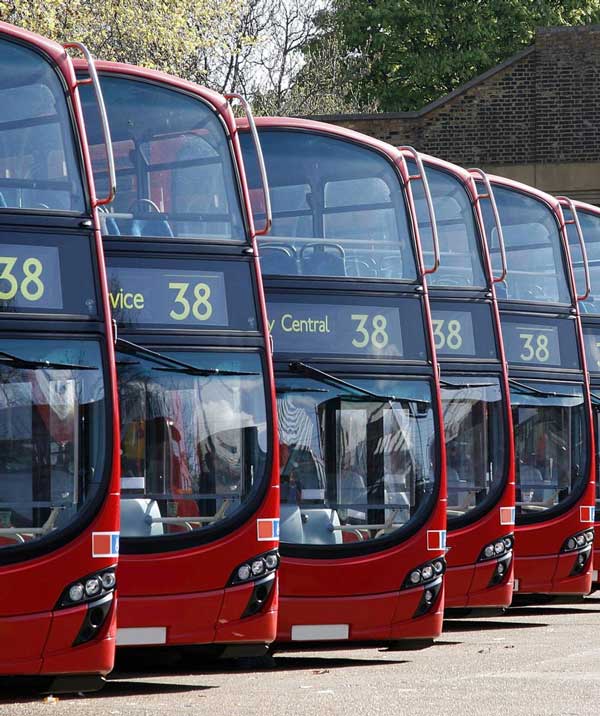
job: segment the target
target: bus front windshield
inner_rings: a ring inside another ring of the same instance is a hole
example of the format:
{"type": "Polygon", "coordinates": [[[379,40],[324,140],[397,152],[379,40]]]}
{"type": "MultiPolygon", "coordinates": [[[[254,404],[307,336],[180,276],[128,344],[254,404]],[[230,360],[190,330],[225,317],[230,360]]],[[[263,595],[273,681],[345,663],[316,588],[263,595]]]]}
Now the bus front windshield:
{"type": "Polygon", "coordinates": [[[501,388],[499,378],[478,376],[477,378],[460,377],[444,378],[442,393],[445,432],[448,493],[448,524],[460,522],[463,517],[477,508],[483,509],[497,498],[506,478],[505,448],[506,432],[501,388]]]}
{"type": "Polygon", "coordinates": [[[392,534],[409,523],[427,515],[435,499],[436,451],[435,427],[430,385],[427,380],[355,379],[353,384],[369,391],[369,395],[304,377],[280,376],[277,386],[280,451],[281,499],[281,541],[288,544],[335,545],[373,541],[392,534]]]}
{"type": "Polygon", "coordinates": [[[511,401],[515,431],[516,481],[517,490],[516,505],[517,522],[521,524],[543,518],[550,518],[552,514],[560,512],[565,501],[578,498],[586,487],[588,475],[588,445],[584,398],[581,386],[528,380],[524,382],[511,381],[511,401]]]}
{"type": "MultiPolygon", "coordinates": [[[[515,189],[494,185],[493,189],[497,204],[503,233],[508,271],[504,282],[495,285],[498,299],[514,300],[542,303],[570,304],[569,284],[561,246],[561,238],[556,217],[549,206],[541,200],[515,189]]],[[[494,273],[500,273],[500,247],[489,200],[481,203],[494,273]]],[[[483,187],[479,184],[479,189],[483,192],[483,187]]]]}
{"type": "MultiPolygon", "coordinates": [[[[166,239],[201,239],[205,241],[245,241],[245,233],[231,151],[224,125],[215,110],[202,100],[168,87],[144,81],[104,75],[100,78],[108,114],[117,172],[117,195],[106,212],[100,215],[103,235],[155,237],[166,239]]],[[[99,192],[107,191],[107,176],[102,131],[92,88],[84,86],[81,90],[92,153],[95,181],[99,192]]]]}
{"type": "Polygon", "coordinates": [[[230,353],[207,351],[157,353],[134,350],[118,351],[117,362],[121,421],[122,483],[121,506],[121,534],[125,537],[147,538],[201,530],[235,515],[259,492],[265,481],[268,449],[265,393],[262,362],[258,353],[230,353]]]}
{"type": "MultiPolygon", "coordinates": [[[[263,274],[344,277],[414,281],[416,277],[416,268],[405,204],[400,179],[392,163],[378,152],[351,142],[311,132],[276,130],[262,130],[260,137],[268,174],[273,213],[273,225],[269,236],[261,241],[261,265],[263,274]]],[[[254,196],[260,195],[260,177],[251,171],[256,163],[251,138],[244,132],[241,137],[244,154],[254,158],[246,163],[250,171],[249,181],[254,196]]]]}
{"type": "Polygon", "coordinates": [[[29,544],[67,528],[97,495],[102,482],[106,457],[106,414],[102,365],[99,343],[87,340],[12,339],[4,338],[0,353],[0,549],[29,544]]]}
{"type": "Polygon", "coordinates": [[[0,60],[3,70],[3,77],[0,86],[0,211],[10,209],[75,212],[79,214],[85,212],[85,199],[79,166],[76,156],[76,147],[72,121],[66,98],[66,93],[54,69],[42,55],[31,49],[1,38],[0,43],[0,60]]]}

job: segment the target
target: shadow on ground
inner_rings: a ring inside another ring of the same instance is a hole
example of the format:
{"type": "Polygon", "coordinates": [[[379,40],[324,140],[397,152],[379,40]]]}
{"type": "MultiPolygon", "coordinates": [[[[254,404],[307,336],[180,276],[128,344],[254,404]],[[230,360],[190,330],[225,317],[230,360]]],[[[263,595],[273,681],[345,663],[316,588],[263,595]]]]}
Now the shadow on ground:
{"type": "Polygon", "coordinates": [[[502,630],[537,628],[547,627],[548,623],[541,623],[506,621],[500,621],[485,619],[472,620],[464,619],[456,620],[444,621],[443,632],[479,631],[502,630]]]}

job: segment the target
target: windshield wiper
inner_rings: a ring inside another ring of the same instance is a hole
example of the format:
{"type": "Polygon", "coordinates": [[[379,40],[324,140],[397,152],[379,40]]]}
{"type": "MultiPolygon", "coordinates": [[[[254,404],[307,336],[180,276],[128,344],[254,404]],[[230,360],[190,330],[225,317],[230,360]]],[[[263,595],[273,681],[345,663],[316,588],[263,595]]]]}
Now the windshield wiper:
{"type": "Polygon", "coordinates": [[[499,383],[493,383],[489,382],[485,383],[460,383],[462,384],[453,383],[440,379],[440,385],[443,389],[454,390],[458,390],[474,388],[493,387],[497,387],[499,383]]]}
{"type": "Polygon", "coordinates": [[[23,368],[39,368],[71,370],[98,370],[97,366],[80,365],[55,362],[44,360],[33,360],[25,359],[0,350],[0,363],[5,363],[17,366],[23,368]]]}
{"type": "Polygon", "coordinates": [[[162,366],[154,370],[172,372],[178,372],[190,375],[205,376],[233,376],[260,375],[255,372],[236,371],[226,370],[215,368],[200,368],[191,364],[163,354],[127,340],[118,337],[116,343],[121,352],[127,352],[144,357],[151,361],[159,363],[167,363],[169,367],[162,366]]]}
{"type": "Polygon", "coordinates": [[[576,398],[576,395],[568,394],[564,394],[552,391],[544,391],[511,378],[508,378],[510,386],[514,387],[520,392],[532,395],[537,395],[541,397],[553,397],[572,398],[576,398]]]}
{"type": "Polygon", "coordinates": [[[276,386],[276,394],[297,393],[324,393],[328,392],[325,388],[311,388],[295,386],[283,386],[276,386]]]}
{"type": "Polygon", "coordinates": [[[322,382],[334,384],[357,392],[364,396],[369,397],[378,401],[388,402],[397,401],[404,401],[414,403],[420,403],[427,402],[413,398],[402,398],[390,395],[384,395],[373,392],[342,379],[334,375],[321,370],[302,362],[295,361],[289,363],[290,370],[306,375],[322,382]]]}

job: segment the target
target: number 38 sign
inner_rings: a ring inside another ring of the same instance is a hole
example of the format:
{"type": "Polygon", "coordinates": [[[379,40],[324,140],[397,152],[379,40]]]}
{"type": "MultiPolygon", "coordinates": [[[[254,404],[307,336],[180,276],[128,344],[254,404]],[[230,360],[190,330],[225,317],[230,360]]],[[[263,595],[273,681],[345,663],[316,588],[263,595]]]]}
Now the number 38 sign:
{"type": "Polygon", "coordinates": [[[1,244],[0,249],[0,311],[24,310],[34,312],[39,312],[45,309],[63,309],[60,270],[59,251],[57,247],[1,244]]]}
{"type": "Polygon", "coordinates": [[[167,325],[171,327],[188,327],[201,328],[211,326],[228,326],[228,315],[224,273],[216,271],[205,271],[173,269],[169,270],[150,268],[125,268],[108,265],[107,269],[108,275],[109,297],[112,313],[120,325],[167,325]]]}

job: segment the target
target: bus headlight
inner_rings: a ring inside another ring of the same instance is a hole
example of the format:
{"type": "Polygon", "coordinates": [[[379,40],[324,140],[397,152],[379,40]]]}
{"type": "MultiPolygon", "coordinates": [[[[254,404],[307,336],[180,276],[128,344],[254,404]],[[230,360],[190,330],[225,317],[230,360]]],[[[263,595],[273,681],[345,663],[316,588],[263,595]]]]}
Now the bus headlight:
{"type": "Polygon", "coordinates": [[[402,589],[408,589],[427,584],[438,578],[444,573],[446,566],[444,558],[439,558],[423,564],[411,570],[402,583],[402,589]]]}
{"type": "Polygon", "coordinates": [[[116,579],[115,568],[109,568],[96,573],[90,574],[67,586],[63,591],[54,609],[63,609],[95,601],[100,598],[112,593],[116,588],[116,579]]]}
{"type": "Polygon", "coordinates": [[[102,581],[98,577],[94,577],[85,581],[85,592],[87,596],[91,597],[96,596],[101,592],[102,588],[102,581]]]}
{"type": "Polygon", "coordinates": [[[513,535],[509,534],[499,538],[485,545],[478,558],[478,561],[486,561],[488,560],[502,558],[513,549],[514,539],[513,535]]]}
{"type": "Polygon", "coordinates": [[[588,529],[569,536],[564,542],[561,548],[561,552],[572,552],[572,551],[584,549],[594,541],[594,532],[592,529],[588,529]]]}
{"type": "Polygon", "coordinates": [[[226,586],[233,586],[261,579],[275,572],[279,565],[279,553],[275,550],[251,558],[236,567],[228,581],[226,586]]]}
{"type": "Polygon", "coordinates": [[[70,587],[68,594],[69,598],[72,602],[78,602],[82,600],[84,595],[84,587],[81,583],[77,583],[70,587]]]}

